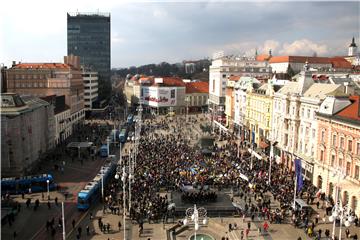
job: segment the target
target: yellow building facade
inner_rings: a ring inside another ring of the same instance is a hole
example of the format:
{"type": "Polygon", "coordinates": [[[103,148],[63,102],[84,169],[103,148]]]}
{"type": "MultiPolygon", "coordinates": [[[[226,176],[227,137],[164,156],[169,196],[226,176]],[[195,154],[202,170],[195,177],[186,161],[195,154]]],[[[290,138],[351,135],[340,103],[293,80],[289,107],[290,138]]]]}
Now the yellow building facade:
{"type": "Polygon", "coordinates": [[[250,142],[255,143],[257,147],[266,148],[267,146],[265,140],[269,140],[271,131],[272,123],[272,119],[273,100],[274,90],[272,84],[263,84],[259,89],[254,89],[251,87],[247,89],[246,100],[246,108],[245,125],[250,132],[250,142]]]}

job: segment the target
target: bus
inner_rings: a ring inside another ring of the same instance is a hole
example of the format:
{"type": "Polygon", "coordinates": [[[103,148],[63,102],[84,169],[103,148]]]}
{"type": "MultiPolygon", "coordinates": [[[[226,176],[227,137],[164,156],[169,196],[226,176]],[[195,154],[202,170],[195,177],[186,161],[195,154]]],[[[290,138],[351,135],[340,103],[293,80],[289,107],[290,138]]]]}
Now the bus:
{"type": "Polygon", "coordinates": [[[55,190],[57,186],[54,181],[52,175],[48,174],[40,174],[42,175],[37,175],[27,176],[19,178],[2,178],[1,181],[1,191],[2,195],[7,193],[10,194],[14,194],[29,193],[31,188],[31,193],[39,192],[46,192],[47,190],[47,182],[49,182],[49,189],[50,191],[55,190]]]}
{"type": "Polygon", "coordinates": [[[106,144],[102,145],[99,151],[100,157],[107,157],[108,155],[108,146],[109,145],[106,144]]]}
{"type": "Polygon", "coordinates": [[[101,194],[101,188],[106,186],[106,185],[113,176],[115,172],[116,168],[116,163],[112,160],[108,160],[102,167],[98,174],[94,177],[94,179],[87,184],[78,194],[77,199],[77,206],[78,210],[83,211],[85,211],[90,208],[92,204],[96,203],[100,198],[101,194]],[[104,181],[103,183],[100,181],[104,181]]]}
{"type": "Polygon", "coordinates": [[[126,127],[122,127],[119,135],[119,139],[120,143],[125,143],[127,139],[128,132],[128,128],[126,127]]]}

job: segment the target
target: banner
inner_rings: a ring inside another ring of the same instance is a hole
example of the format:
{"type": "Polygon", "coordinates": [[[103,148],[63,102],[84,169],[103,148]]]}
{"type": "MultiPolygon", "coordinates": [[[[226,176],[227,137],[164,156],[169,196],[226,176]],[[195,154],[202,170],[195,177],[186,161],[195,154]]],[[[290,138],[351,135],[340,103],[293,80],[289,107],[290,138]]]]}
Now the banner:
{"type": "Polygon", "coordinates": [[[294,160],[295,166],[295,172],[297,179],[296,186],[297,192],[300,192],[302,190],[303,186],[302,169],[301,163],[301,159],[296,159],[294,160]]]}
{"type": "Polygon", "coordinates": [[[155,107],[159,107],[176,106],[176,93],[177,89],[175,88],[163,87],[142,87],[141,90],[141,98],[144,104],[155,107]]]}

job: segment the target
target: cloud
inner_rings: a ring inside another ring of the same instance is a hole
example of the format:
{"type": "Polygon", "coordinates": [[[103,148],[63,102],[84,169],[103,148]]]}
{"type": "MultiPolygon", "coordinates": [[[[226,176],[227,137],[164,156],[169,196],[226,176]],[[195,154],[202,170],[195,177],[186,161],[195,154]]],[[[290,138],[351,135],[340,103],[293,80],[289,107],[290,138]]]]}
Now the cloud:
{"type": "Polygon", "coordinates": [[[155,9],[153,12],[153,16],[156,18],[164,18],[168,16],[166,15],[168,15],[166,11],[162,9],[155,9]]]}
{"type": "Polygon", "coordinates": [[[276,52],[280,46],[280,42],[275,40],[266,40],[262,46],[257,50],[259,51],[257,52],[266,54],[271,50],[272,52],[276,52]]]}
{"type": "Polygon", "coordinates": [[[126,39],[125,38],[118,35],[118,33],[114,32],[113,34],[112,32],[111,40],[111,44],[115,44],[122,43],[126,42],[126,39]]]}
{"type": "Polygon", "coordinates": [[[324,44],[319,44],[315,43],[310,40],[306,39],[302,39],[298,40],[293,41],[295,42],[289,43],[284,43],[281,50],[280,49],[279,54],[286,55],[311,55],[315,52],[319,55],[326,55],[328,52],[328,46],[324,44]]]}

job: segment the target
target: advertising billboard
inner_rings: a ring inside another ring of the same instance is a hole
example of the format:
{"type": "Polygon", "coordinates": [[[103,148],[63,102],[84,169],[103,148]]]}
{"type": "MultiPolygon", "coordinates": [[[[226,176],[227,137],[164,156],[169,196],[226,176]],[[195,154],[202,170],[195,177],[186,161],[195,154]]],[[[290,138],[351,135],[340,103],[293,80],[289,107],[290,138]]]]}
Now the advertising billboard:
{"type": "Polygon", "coordinates": [[[142,87],[141,90],[141,98],[143,103],[150,106],[157,107],[163,107],[176,106],[176,88],[172,87],[142,87]]]}

